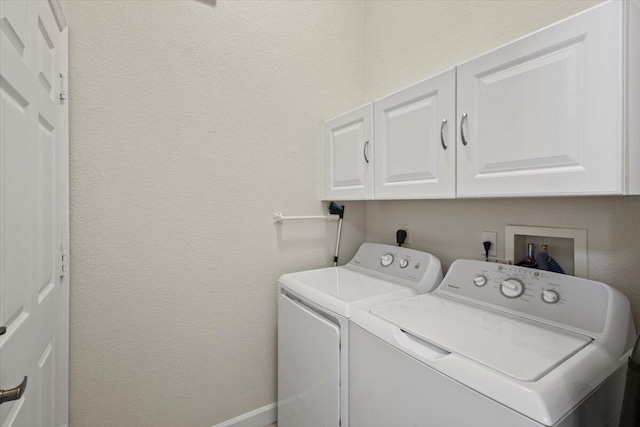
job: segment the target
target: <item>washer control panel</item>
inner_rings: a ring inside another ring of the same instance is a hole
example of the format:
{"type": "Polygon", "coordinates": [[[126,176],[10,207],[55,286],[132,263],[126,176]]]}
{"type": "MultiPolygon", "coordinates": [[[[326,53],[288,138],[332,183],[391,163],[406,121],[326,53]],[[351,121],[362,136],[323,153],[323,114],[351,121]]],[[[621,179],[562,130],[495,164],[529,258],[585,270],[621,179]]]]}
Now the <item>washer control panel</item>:
{"type": "Polygon", "coordinates": [[[601,283],[566,275],[521,267],[469,260],[458,260],[453,263],[443,281],[436,292],[453,295],[464,299],[507,310],[599,333],[603,331],[606,320],[610,287],[601,283]]]}

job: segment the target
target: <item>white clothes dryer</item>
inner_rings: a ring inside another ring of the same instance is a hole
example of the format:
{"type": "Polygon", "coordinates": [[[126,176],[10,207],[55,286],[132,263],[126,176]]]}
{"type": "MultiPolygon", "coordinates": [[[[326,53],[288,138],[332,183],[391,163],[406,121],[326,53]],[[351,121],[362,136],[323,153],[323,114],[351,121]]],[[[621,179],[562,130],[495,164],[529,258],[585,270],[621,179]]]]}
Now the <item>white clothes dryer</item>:
{"type": "Polygon", "coordinates": [[[455,261],[436,292],[386,304],[356,314],[351,318],[350,341],[350,427],[407,427],[412,426],[473,427],[593,427],[616,426],[621,406],[626,363],[635,335],[628,299],[620,292],[602,283],[533,269],[467,260],[455,261]]]}
{"type": "Polygon", "coordinates": [[[348,402],[349,318],[356,311],[434,290],[442,279],[441,262],[431,254],[401,247],[369,243],[364,243],[350,262],[344,266],[327,268],[283,275],[279,281],[278,310],[278,427],[348,427],[348,402]]]}

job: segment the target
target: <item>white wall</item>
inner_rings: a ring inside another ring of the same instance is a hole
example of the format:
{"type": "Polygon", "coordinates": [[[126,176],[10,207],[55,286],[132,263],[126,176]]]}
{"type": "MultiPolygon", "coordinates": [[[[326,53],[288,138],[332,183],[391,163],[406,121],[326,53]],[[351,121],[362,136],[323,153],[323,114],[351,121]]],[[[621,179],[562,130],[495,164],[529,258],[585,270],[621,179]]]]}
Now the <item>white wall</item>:
{"type": "MultiPolygon", "coordinates": [[[[498,256],[504,256],[504,226],[510,224],[578,228],[588,229],[589,277],[610,284],[625,292],[632,302],[636,324],[640,325],[640,203],[640,197],[587,197],[581,198],[504,199],[437,201],[380,201],[367,203],[367,240],[377,242],[394,242],[397,224],[412,225],[412,247],[431,252],[440,257],[446,269],[456,258],[478,258],[481,252],[480,233],[485,230],[498,232],[498,256]]],[[[598,3],[593,1],[367,1],[367,97],[373,99],[399,89],[598,3]]]]}
{"type": "Polygon", "coordinates": [[[480,0],[368,0],[366,9],[367,41],[367,96],[372,99],[380,97],[435,74],[599,3],[599,0],[580,1],[560,0],[480,0]]]}
{"type": "MultiPolygon", "coordinates": [[[[364,4],[360,2],[67,1],[62,5],[70,23],[71,193],[71,422],[73,426],[209,426],[276,401],[276,282],[281,273],[330,265],[337,224],[316,223],[273,225],[273,212],[295,215],[322,214],[322,163],[321,128],[324,120],[364,101],[364,4]]],[[[350,258],[365,235],[365,204],[347,204],[343,260],[350,258]]]]}

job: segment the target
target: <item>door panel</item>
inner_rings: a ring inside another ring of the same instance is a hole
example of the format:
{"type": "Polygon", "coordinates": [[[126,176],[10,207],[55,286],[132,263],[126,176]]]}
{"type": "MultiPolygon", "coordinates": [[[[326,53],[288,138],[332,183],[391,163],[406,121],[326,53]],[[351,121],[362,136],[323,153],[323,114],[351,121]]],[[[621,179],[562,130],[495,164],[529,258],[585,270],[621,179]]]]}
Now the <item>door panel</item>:
{"type": "Polygon", "coordinates": [[[26,400],[26,396],[21,397],[18,401],[12,402],[12,406],[9,410],[8,414],[2,426],[2,427],[25,426],[29,426],[27,417],[28,415],[27,411],[23,408],[26,400]]]}
{"type": "Polygon", "coordinates": [[[54,23],[49,20],[46,16],[39,16],[38,23],[38,65],[37,69],[38,73],[38,80],[41,85],[43,90],[53,99],[53,88],[55,80],[55,47],[54,43],[55,37],[50,34],[57,30],[53,27],[54,23]],[[46,25],[43,21],[43,19],[48,22],[46,25]]]}
{"type": "Polygon", "coordinates": [[[1,201],[2,213],[0,220],[2,227],[2,247],[12,248],[12,251],[2,251],[3,264],[0,272],[2,283],[2,298],[0,298],[0,324],[11,328],[12,324],[26,308],[28,296],[28,239],[23,238],[29,231],[28,213],[29,209],[28,200],[21,196],[29,192],[28,159],[28,146],[22,142],[28,140],[28,107],[23,98],[2,81],[0,85],[0,113],[3,126],[0,130],[3,143],[1,148],[3,158],[1,176],[3,192],[1,201]],[[8,203],[12,203],[9,210],[8,203]]]}
{"type": "Polygon", "coordinates": [[[66,341],[68,320],[62,285],[68,286],[68,279],[61,277],[60,258],[63,245],[63,225],[69,218],[62,214],[66,201],[62,185],[67,183],[62,174],[68,162],[66,136],[60,129],[66,118],[66,106],[60,102],[60,74],[66,70],[66,33],[61,29],[48,1],[19,2],[0,0],[0,47],[3,53],[0,65],[0,325],[8,326],[8,332],[0,338],[0,389],[9,389],[19,385],[25,375],[28,379],[25,393],[20,400],[0,404],[0,426],[55,426],[67,424],[67,353],[60,343],[66,341]]]}
{"type": "Polygon", "coordinates": [[[364,139],[363,121],[358,121],[354,123],[350,123],[343,127],[331,130],[333,151],[332,161],[334,166],[333,171],[333,183],[334,187],[356,186],[363,186],[365,183],[363,169],[360,159],[360,148],[364,139]]]}
{"type": "Polygon", "coordinates": [[[56,411],[55,399],[56,391],[56,362],[55,357],[56,353],[55,348],[55,339],[51,339],[46,345],[39,358],[37,366],[38,371],[37,376],[37,384],[36,389],[39,390],[39,400],[37,404],[37,425],[41,427],[49,426],[53,425],[51,421],[57,419],[55,411],[56,411]]]}
{"type": "Polygon", "coordinates": [[[458,196],[584,194],[613,194],[622,192],[622,138],[620,122],[622,116],[620,94],[608,88],[622,87],[620,68],[621,59],[619,6],[617,1],[590,10],[458,66],[458,126],[462,126],[466,144],[462,140],[462,133],[458,135],[458,196]],[[463,113],[468,117],[461,123],[463,113]]]}
{"type": "Polygon", "coordinates": [[[278,423],[279,427],[338,427],[340,420],[340,328],[298,302],[282,294],[279,296],[278,313],[278,423]]]}
{"type": "Polygon", "coordinates": [[[55,198],[54,187],[56,179],[54,174],[55,152],[55,138],[53,127],[40,116],[39,119],[39,142],[38,146],[39,152],[40,175],[39,180],[40,230],[40,278],[39,282],[41,290],[55,285],[55,281],[53,268],[55,255],[58,251],[56,247],[58,233],[55,226],[55,198]]]}
{"type": "Polygon", "coordinates": [[[405,89],[375,101],[374,108],[376,143],[375,176],[375,199],[414,198],[438,198],[455,197],[455,70],[453,69],[405,89]]]}
{"type": "Polygon", "coordinates": [[[397,182],[435,179],[437,168],[435,144],[424,144],[419,142],[430,140],[429,136],[437,133],[437,93],[431,92],[409,104],[396,108],[389,108],[384,115],[386,122],[388,140],[394,142],[386,147],[386,161],[381,165],[386,171],[386,182],[397,182]]]}
{"type": "MultiPolygon", "coordinates": [[[[2,34],[15,50],[19,57],[25,59],[26,48],[29,37],[29,7],[28,2],[10,1],[5,1],[3,5],[2,18],[0,21],[0,27],[2,34]]],[[[7,51],[3,50],[3,54],[7,51]]]]}
{"type": "Polygon", "coordinates": [[[371,103],[362,107],[330,120],[325,125],[326,198],[339,200],[350,199],[373,199],[373,137],[372,120],[373,108],[371,103]]]}
{"type": "Polygon", "coordinates": [[[495,141],[491,148],[480,152],[478,175],[501,172],[507,175],[536,168],[544,169],[575,167],[582,168],[578,159],[580,130],[578,112],[574,107],[584,95],[578,84],[580,78],[578,64],[581,60],[580,47],[584,40],[583,36],[567,45],[562,44],[536,53],[533,57],[522,58],[507,65],[478,75],[478,136],[484,141],[495,141]],[[513,109],[511,103],[502,100],[516,98],[527,109],[513,109]],[[516,144],[503,135],[520,135],[516,144]],[[549,108],[549,104],[559,106],[553,109],[549,108]],[[529,84],[537,81],[545,84],[529,84]]]}

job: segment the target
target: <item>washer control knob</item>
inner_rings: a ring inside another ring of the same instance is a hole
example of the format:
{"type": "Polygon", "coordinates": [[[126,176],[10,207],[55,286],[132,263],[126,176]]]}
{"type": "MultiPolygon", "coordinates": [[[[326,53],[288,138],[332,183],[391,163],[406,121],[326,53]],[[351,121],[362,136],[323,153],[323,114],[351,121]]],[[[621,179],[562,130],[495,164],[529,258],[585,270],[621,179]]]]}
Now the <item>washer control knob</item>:
{"type": "Polygon", "coordinates": [[[552,290],[543,290],[541,295],[544,302],[552,304],[558,302],[560,298],[558,293],[556,291],[552,290]]]}
{"type": "Polygon", "coordinates": [[[478,275],[473,278],[473,281],[476,286],[481,287],[487,284],[487,278],[483,275],[478,275]]]}
{"type": "Polygon", "coordinates": [[[405,268],[409,265],[409,261],[405,258],[404,258],[399,261],[399,265],[401,268],[405,268]]]}
{"type": "Polygon", "coordinates": [[[381,265],[385,267],[386,267],[390,266],[393,262],[394,258],[392,254],[383,254],[381,258],[381,265]]]}
{"type": "Polygon", "coordinates": [[[520,296],[524,291],[524,284],[519,280],[514,278],[510,278],[505,280],[501,284],[501,291],[503,295],[509,298],[516,298],[520,296]]]}

